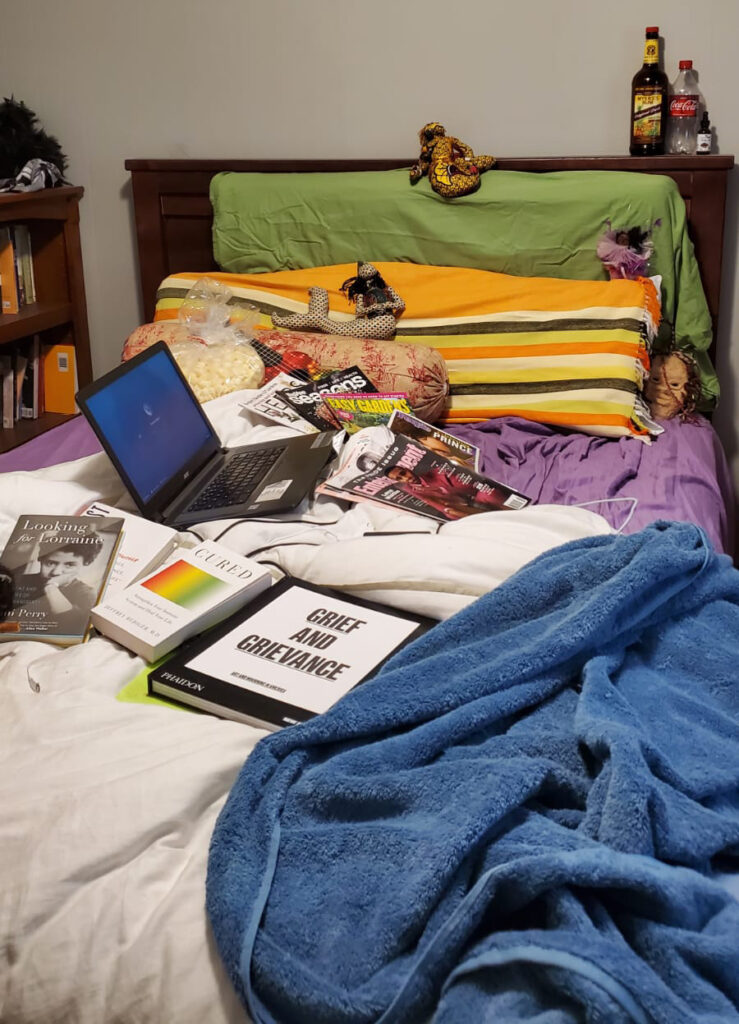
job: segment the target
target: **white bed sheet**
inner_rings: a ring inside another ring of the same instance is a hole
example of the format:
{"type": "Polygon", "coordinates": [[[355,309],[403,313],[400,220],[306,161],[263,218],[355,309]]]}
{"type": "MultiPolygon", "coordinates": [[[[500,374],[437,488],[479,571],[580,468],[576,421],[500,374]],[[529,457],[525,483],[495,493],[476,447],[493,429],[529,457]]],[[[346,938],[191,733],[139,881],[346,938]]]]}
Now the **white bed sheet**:
{"type": "MultiPolygon", "coordinates": [[[[109,641],[97,637],[85,645],[64,650],[33,642],[0,644],[0,938],[0,1020],[5,1024],[231,1024],[247,1020],[224,974],[207,925],[203,894],[208,845],[215,819],[242,764],[263,733],[255,728],[212,717],[116,701],[115,694],[143,668],[144,662],[109,641]]],[[[321,498],[269,522],[237,521],[204,524],[197,532],[279,566],[294,575],[443,619],[501,582],[536,555],[569,539],[612,532],[603,518],[583,509],[551,506],[484,514],[438,528],[429,520],[368,506],[346,507],[321,498]]],[[[18,516],[24,513],[72,514],[95,497],[129,509],[133,507],[107,457],[97,455],[42,471],[0,475],[0,546],[4,544],[18,516]]],[[[209,402],[207,410],[226,445],[281,436],[283,429],[256,422],[241,410],[242,392],[209,402]]]]}

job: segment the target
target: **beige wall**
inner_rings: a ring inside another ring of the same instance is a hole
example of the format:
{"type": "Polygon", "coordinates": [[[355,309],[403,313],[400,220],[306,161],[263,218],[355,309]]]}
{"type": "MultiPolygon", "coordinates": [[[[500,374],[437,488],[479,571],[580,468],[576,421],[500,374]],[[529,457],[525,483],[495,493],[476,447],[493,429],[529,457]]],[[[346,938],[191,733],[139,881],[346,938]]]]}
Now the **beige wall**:
{"type": "MultiPolygon", "coordinates": [[[[700,4],[668,0],[604,2],[593,0],[464,0],[445,4],[440,0],[219,0],[209,4],[187,0],[24,0],[0,0],[0,95],[14,94],[36,110],[47,129],[59,137],[70,159],[69,178],[87,189],[82,212],[83,248],[95,371],[100,372],[116,363],[124,337],[140,320],[129,187],[123,162],[126,157],[238,157],[402,156],[415,153],[418,127],[433,118],[480,150],[505,155],[613,154],[627,151],[629,81],[641,62],[644,25],[658,23],[665,41],[665,66],[671,79],[682,56],[694,59],[722,152],[739,154],[739,117],[736,112],[739,24],[738,0],[705,0],[700,4]]],[[[737,171],[732,180],[719,369],[725,395],[716,422],[739,479],[738,418],[739,347],[731,344],[737,316],[737,171]]]]}

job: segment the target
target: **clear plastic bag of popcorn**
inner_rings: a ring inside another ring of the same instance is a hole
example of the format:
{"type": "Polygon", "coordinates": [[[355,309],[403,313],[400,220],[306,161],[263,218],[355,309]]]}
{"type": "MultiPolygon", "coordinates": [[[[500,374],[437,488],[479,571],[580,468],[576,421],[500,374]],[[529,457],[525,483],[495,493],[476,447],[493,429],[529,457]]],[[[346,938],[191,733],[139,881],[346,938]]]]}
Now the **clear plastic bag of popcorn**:
{"type": "Polygon", "coordinates": [[[232,303],[233,293],[223,284],[206,277],[199,280],[188,293],[179,312],[178,320],[187,328],[189,339],[172,344],[171,350],[199,401],[204,402],[236,390],[258,388],[264,381],[264,364],[250,342],[260,314],[257,309],[232,303]]]}
{"type": "Polygon", "coordinates": [[[201,403],[241,389],[255,389],[262,385],[264,377],[264,365],[250,344],[243,342],[222,342],[211,345],[193,339],[174,343],[171,347],[172,353],[196,396],[201,403]]]}

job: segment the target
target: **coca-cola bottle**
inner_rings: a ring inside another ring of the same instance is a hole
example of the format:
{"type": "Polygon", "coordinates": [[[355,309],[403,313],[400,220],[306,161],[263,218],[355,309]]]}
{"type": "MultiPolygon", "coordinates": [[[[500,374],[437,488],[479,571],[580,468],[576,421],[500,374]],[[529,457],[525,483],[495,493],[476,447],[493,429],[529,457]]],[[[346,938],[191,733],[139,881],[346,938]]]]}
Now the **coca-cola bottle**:
{"type": "Polygon", "coordinates": [[[665,133],[667,120],[668,94],[669,83],[666,74],[659,68],[659,28],[655,26],[646,28],[646,34],[643,66],[632,79],[631,100],[631,126],[630,149],[631,155],[651,156],[664,154],[665,133]]]}
{"type": "Polygon", "coordinates": [[[674,154],[695,154],[699,115],[702,104],[696,76],[691,60],[680,60],[679,65],[679,72],[670,89],[668,126],[666,144],[667,152],[674,154]]]}

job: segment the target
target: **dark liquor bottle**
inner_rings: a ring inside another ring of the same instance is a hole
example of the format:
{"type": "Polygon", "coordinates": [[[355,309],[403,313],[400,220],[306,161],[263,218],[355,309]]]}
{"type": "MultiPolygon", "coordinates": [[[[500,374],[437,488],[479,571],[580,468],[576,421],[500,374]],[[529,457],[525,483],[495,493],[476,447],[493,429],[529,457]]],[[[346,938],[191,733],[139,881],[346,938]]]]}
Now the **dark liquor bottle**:
{"type": "Polygon", "coordinates": [[[630,154],[637,156],[649,156],[662,155],[665,151],[665,134],[667,125],[669,84],[667,76],[659,67],[659,29],[655,26],[646,28],[646,34],[643,65],[633,78],[631,92],[631,121],[630,154]]]}

